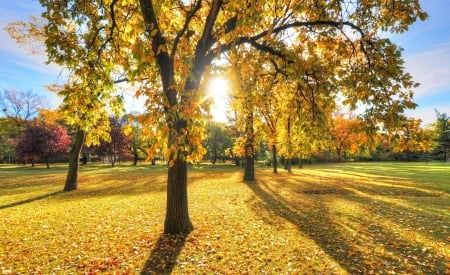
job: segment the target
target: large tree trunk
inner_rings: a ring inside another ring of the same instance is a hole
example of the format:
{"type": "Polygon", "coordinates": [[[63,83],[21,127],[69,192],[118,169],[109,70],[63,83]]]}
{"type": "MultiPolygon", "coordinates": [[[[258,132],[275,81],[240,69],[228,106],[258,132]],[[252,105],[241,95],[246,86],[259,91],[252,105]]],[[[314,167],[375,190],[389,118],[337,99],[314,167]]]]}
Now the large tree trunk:
{"type": "Polygon", "coordinates": [[[245,166],[244,169],[244,181],[253,181],[255,180],[254,163],[254,156],[248,153],[253,151],[253,148],[250,149],[246,144],[245,166]]]}
{"type": "Polygon", "coordinates": [[[167,202],[166,209],[166,215],[164,227],[164,234],[172,234],[187,233],[191,232],[194,228],[190,220],[188,210],[187,185],[187,162],[183,160],[178,159],[173,161],[173,165],[169,167],[168,172],[167,202]]]}
{"type": "Polygon", "coordinates": [[[277,149],[275,144],[273,144],[272,147],[272,161],[273,169],[273,173],[277,173],[277,149]]]}
{"type": "Polygon", "coordinates": [[[66,180],[65,186],[64,187],[64,191],[69,191],[76,190],[77,188],[78,179],[79,157],[80,152],[84,143],[85,137],[85,132],[79,129],[78,130],[75,137],[75,141],[71,151],[71,153],[69,161],[69,167],[68,174],[66,180]]]}
{"type": "Polygon", "coordinates": [[[167,194],[166,214],[164,228],[164,234],[171,234],[190,233],[194,228],[189,218],[187,188],[187,162],[185,159],[185,152],[180,151],[180,144],[177,144],[178,136],[180,135],[181,129],[186,126],[186,121],[182,120],[177,120],[175,129],[169,134],[168,147],[171,148],[173,144],[177,146],[176,152],[171,152],[169,159],[167,194]]]}

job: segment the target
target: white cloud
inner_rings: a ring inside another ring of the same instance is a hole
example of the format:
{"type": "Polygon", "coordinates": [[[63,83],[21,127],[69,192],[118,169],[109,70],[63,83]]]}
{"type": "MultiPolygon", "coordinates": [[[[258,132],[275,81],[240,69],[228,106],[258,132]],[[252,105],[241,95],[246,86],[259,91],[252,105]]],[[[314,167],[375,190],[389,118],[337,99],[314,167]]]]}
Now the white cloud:
{"type": "Polygon", "coordinates": [[[27,67],[31,69],[39,71],[43,73],[51,74],[56,75],[60,72],[61,68],[54,64],[46,65],[47,58],[45,54],[30,54],[28,50],[11,39],[8,33],[2,28],[0,28],[0,41],[3,41],[0,45],[0,53],[3,59],[7,61],[15,63],[19,65],[27,67]]]}
{"type": "Polygon", "coordinates": [[[42,11],[38,1],[33,0],[31,1],[20,1],[12,4],[0,3],[0,14],[3,14],[0,18],[0,56],[3,60],[4,63],[15,64],[33,71],[37,73],[41,73],[52,76],[57,76],[61,73],[61,68],[54,64],[46,65],[47,58],[44,52],[41,54],[30,54],[29,50],[26,47],[19,45],[12,39],[4,28],[11,22],[18,20],[28,21],[29,16],[34,15],[39,15],[42,11]]]}
{"type": "Polygon", "coordinates": [[[422,84],[415,91],[415,98],[419,99],[423,97],[450,91],[450,42],[437,45],[433,48],[416,54],[410,55],[405,57],[405,66],[408,72],[410,72],[416,82],[422,84]]]}
{"type": "Polygon", "coordinates": [[[435,109],[445,113],[450,114],[450,42],[436,44],[433,48],[411,55],[405,57],[405,64],[407,71],[411,73],[415,81],[421,84],[415,91],[414,101],[420,105],[414,110],[405,111],[407,116],[422,119],[424,125],[435,122],[436,118],[435,109]]]}

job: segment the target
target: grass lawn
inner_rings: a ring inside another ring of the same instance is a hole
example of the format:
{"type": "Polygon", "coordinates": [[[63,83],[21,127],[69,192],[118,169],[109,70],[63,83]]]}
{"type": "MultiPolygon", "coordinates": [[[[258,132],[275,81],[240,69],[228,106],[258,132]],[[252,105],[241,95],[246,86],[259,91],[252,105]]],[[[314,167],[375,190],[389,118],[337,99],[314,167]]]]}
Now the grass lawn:
{"type": "Polygon", "coordinates": [[[168,274],[303,274],[450,274],[450,165],[442,163],[352,163],[307,166],[303,169],[294,169],[292,174],[282,171],[275,176],[268,167],[256,169],[257,182],[242,183],[242,169],[233,167],[204,165],[190,167],[188,186],[190,214],[195,230],[187,236],[162,236],[165,208],[166,168],[162,166],[86,166],[81,168],[79,190],[72,192],[62,192],[67,168],[62,166],[52,168],[0,166],[0,270],[2,274],[94,274],[98,273],[123,274],[168,274]]]}

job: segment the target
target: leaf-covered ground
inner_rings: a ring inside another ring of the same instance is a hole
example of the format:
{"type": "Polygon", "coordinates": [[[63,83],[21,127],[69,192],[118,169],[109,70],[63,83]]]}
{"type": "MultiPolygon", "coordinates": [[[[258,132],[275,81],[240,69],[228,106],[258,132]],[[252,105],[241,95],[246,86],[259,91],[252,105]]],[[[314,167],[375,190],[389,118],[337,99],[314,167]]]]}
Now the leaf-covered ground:
{"type": "Polygon", "coordinates": [[[362,163],[352,164],[307,166],[290,174],[283,171],[274,176],[269,169],[256,169],[257,181],[252,183],[242,183],[242,170],[234,167],[216,166],[191,167],[189,173],[189,191],[190,214],[196,230],[186,236],[166,236],[161,234],[164,220],[166,169],[161,166],[151,167],[147,166],[133,167],[125,165],[114,168],[103,166],[82,166],[78,191],[67,193],[61,192],[67,167],[42,168],[0,166],[0,271],[4,274],[140,274],[214,274],[418,274],[450,274],[450,166],[443,164],[362,163]]]}

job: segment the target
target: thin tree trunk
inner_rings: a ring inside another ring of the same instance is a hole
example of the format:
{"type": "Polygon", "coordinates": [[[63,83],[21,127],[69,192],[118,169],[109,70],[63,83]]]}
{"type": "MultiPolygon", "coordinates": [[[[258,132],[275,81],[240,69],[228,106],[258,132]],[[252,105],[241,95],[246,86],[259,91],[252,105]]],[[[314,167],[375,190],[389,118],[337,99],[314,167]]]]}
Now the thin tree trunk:
{"type": "Polygon", "coordinates": [[[291,158],[287,158],[289,159],[286,159],[287,166],[287,170],[290,174],[292,171],[291,166],[292,168],[292,162],[291,158]]]}
{"type": "Polygon", "coordinates": [[[444,162],[447,162],[447,147],[444,143],[443,150],[444,148],[443,152],[444,150],[444,162]]]}
{"type": "Polygon", "coordinates": [[[244,181],[253,181],[255,180],[254,163],[254,140],[253,117],[253,110],[250,110],[246,120],[246,130],[245,153],[244,176],[244,181]]]}
{"type": "Polygon", "coordinates": [[[217,160],[217,149],[214,149],[213,159],[212,164],[215,164],[217,160]]]}
{"type": "Polygon", "coordinates": [[[277,174],[275,173],[279,172],[277,170],[277,162],[278,164],[277,157],[277,149],[275,144],[273,144],[272,147],[272,155],[273,169],[273,173],[277,174]]]}
{"type": "Polygon", "coordinates": [[[133,166],[136,166],[138,161],[138,153],[136,148],[134,151],[133,149],[133,154],[134,158],[133,159],[133,166]]]}
{"type": "Polygon", "coordinates": [[[292,154],[291,153],[292,150],[291,145],[291,118],[289,115],[287,123],[287,130],[288,148],[288,158],[285,160],[287,164],[287,170],[290,174],[292,172],[291,169],[292,162],[291,159],[292,154]]]}
{"type": "Polygon", "coordinates": [[[87,163],[87,158],[85,154],[84,153],[82,160],[82,165],[86,165],[87,163]]]}
{"type": "Polygon", "coordinates": [[[71,151],[71,153],[69,161],[69,167],[68,174],[66,180],[65,186],[64,187],[64,191],[69,191],[76,190],[77,188],[78,181],[79,155],[85,140],[85,132],[79,129],[78,129],[75,137],[75,141],[71,151]]]}

